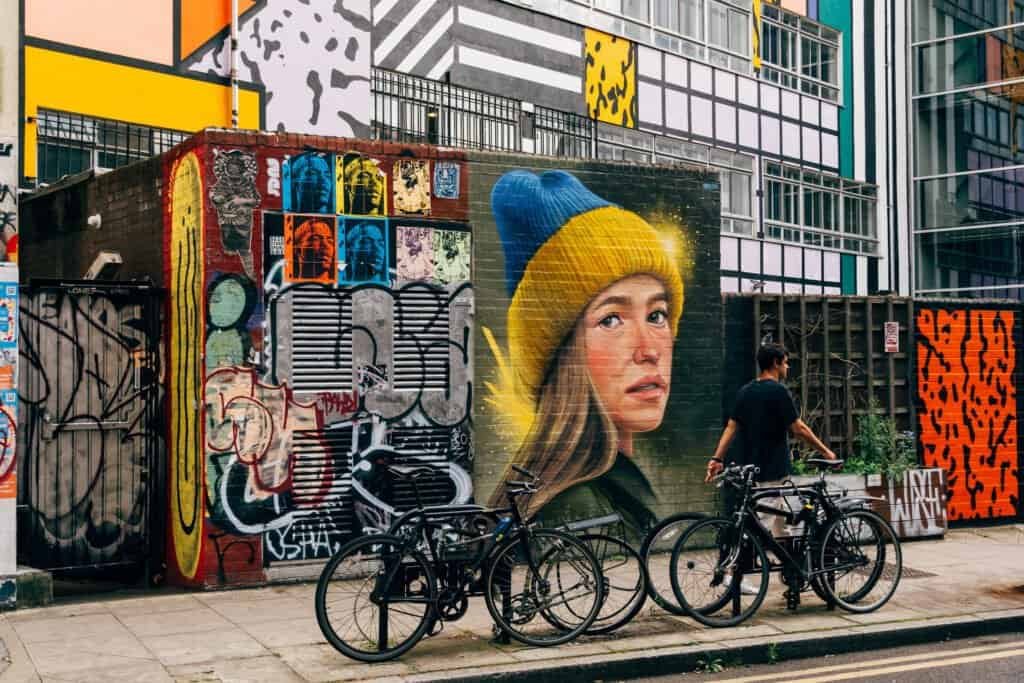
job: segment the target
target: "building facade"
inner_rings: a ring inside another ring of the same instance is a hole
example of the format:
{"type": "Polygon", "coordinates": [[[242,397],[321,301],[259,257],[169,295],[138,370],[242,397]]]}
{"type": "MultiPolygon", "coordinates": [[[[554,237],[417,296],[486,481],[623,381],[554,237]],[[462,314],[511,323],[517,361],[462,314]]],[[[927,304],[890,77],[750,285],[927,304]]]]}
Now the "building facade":
{"type": "Polygon", "coordinates": [[[1024,9],[1020,2],[972,2],[968,0],[920,0],[907,6],[910,21],[907,36],[912,63],[908,114],[912,136],[908,175],[912,201],[909,207],[915,250],[914,292],[922,295],[1021,299],[1024,282],[1024,235],[1020,229],[1024,210],[1024,112],[1018,111],[1024,97],[1024,9]]]}
{"type": "Polygon", "coordinates": [[[209,125],[231,124],[232,64],[236,65],[239,126],[311,134],[379,138],[560,156],[699,165],[719,172],[723,191],[722,291],[850,294],[901,289],[889,227],[885,155],[878,155],[889,110],[876,100],[876,23],[886,25],[884,4],[869,0],[763,2],[752,0],[386,0],[338,5],[330,0],[241,2],[237,52],[231,53],[229,3],[153,0],[133,4],[130,19],[139,29],[130,35],[103,29],[119,10],[113,1],[77,11],[49,0],[23,0],[22,181],[32,187],[90,167],[110,168],[169,149],[188,133],[209,125]]]}

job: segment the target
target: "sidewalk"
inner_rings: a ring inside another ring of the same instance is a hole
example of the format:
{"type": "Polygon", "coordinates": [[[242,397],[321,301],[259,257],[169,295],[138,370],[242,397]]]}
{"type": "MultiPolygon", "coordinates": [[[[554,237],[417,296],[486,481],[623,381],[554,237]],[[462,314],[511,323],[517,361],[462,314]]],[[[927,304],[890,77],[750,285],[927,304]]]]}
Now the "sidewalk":
{"type": "Polygon", "coordinates": [[[313,584],[278,586],[249,590],[180,594],[68,604],[0,615],[0,681],[228,681],[455,680],[551,678],[556,672],[561,682],[692,670],[698,657],[706,659],[711,648],[727,662],[764,660],[768,655],[785,657],[822,652],[823,646],[844,651],[995,630],[1024,632],[1024,524],[950,531],[944,540],[904,544],[904,577],[892,601],[875,614],[859,615],[828,611],[811,593],[796,614],[785,611],[781,586],[774,579],[769,597],[756,617],[739,628],[707,630],[688,619],[670,616],[648,602],[640,616],[617,635],[582,638],[571,645],[545,649],[490,644],[490,620],[482,600],[474,600],[469,613],[395,662],[369,666],[349,660],[322,641],[313,611],[313,584]]]}

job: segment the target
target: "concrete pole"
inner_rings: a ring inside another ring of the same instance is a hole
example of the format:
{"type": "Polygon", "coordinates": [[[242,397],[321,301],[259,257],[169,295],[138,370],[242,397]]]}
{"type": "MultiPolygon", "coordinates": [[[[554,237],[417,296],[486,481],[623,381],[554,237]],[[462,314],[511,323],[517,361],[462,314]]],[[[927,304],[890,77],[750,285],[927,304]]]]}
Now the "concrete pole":
{"type": "Polygon", "coordinates": [[[3,245],[0,261],[0,609],[12,606],[16,599],[17,544],[16,529],[17,464],[16,458],[18,327],[17,319],[18,307],[17,233],[18,220],[17,191],[19,180],[19,49],[20,3],[4,2],[0,4],[0,241],[3,245]]]}

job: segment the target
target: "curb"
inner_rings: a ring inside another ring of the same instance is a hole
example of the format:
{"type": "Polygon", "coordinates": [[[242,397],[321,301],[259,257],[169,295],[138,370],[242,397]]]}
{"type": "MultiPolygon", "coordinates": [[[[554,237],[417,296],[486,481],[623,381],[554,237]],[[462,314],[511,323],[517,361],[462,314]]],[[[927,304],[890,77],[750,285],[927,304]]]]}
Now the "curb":
{"type": "Polygon", "coordinates": [[[476,681],[495,681],[514,683],[556,679],[561,683],[589,683],[596,680],[618,680],[695,672],[701,662],[717,659],[750,665],[840,654],[1013,632],[1024,632],[1024,610],[1015,610],[1015,614],[998,617],[955,617],[923,621],[880,624],[854,629],[842,629],[837,633],[803,633],[751,638],[709,647],[707,643],[639,652],[592,656],[582,660],[527,663],[517,667],[496,667],[410,677],[411,681],[444,681],[448,683],[468,683],[476,681]]]}

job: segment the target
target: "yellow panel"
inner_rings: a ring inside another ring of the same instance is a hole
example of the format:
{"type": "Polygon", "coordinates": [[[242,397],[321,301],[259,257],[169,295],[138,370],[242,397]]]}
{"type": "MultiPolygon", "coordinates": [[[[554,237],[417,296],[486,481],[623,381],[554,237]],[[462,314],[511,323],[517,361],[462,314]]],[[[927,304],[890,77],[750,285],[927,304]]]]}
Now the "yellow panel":
{"type": "MultiPolygon", "coordinates": [[[[26,45],[24,53],[25,79],[25,116],[35,117],[39,108],[56,110],[138,124],[194,132],[210,126],[229,127],[231,119],[231,87],[186,77],[103,61],[26,45]]],[[[240,128],[259,128],[261,106],[259,93],[242,89],[239,94],[240,128]]],[[[36,176],[36,124],[24,124],[23,170],[26,176],[36,176]]]]}
{"type": "Polygon", "coordinates": [[[632,128],[636,127],[637,108],[636,53],[633,45],[629,40],[588,28],[585,30],[586,52],[586,66],[585,93],[589,117],[602,121],[632,128]]]}
{"type": "Polygon", "coordinates": [[[172,337],[169,344],[170,356],[169,398],[171,407],[168,452],[171,464],[170,499],[174,547],[179,570],[187,579],[195,576],[201,553],[203,534],[203,480],[206,471],[200,464],[203,451],[200,422],[195,405],[202,386],[201,342],[205,317],[203,302],[203,201],[204,195],[199,161],[194,152],[190,152],[175,164],[170,185],[171,216],[170,237],[170,329],[172,337]]]}

